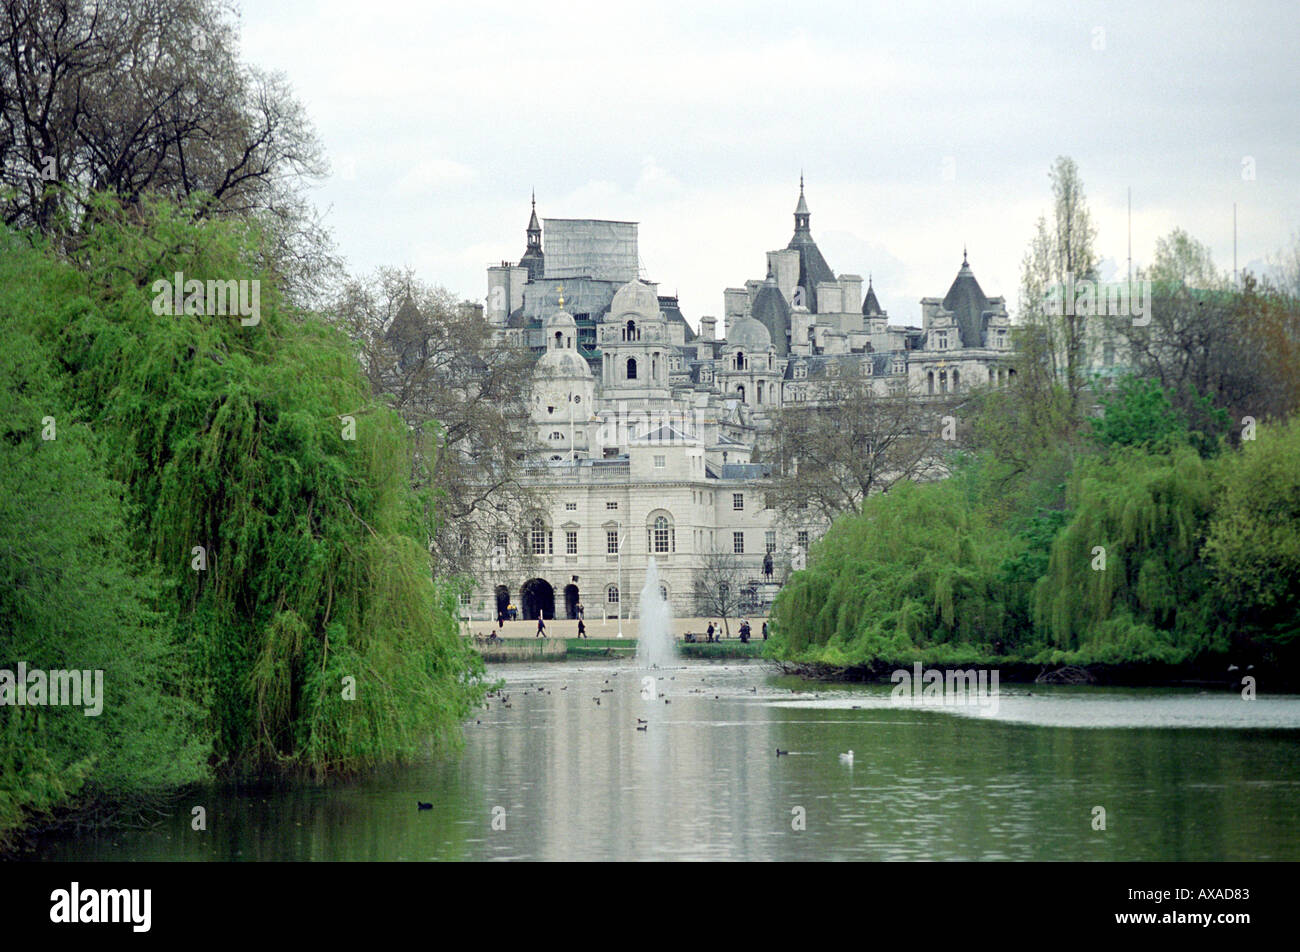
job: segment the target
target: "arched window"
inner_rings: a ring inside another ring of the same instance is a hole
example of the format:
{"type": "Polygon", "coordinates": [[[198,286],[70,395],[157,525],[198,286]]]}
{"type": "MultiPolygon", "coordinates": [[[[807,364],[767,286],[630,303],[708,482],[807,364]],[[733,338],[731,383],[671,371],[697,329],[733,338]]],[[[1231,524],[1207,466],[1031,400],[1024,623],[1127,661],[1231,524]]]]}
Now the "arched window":
{"type": "Polygon", "coordinates": [[[934,372],[930,370],[927,374],[927,391],[928,395],[933,395],[935,391],[934,388],[934,372]]]}
{"type": "Polygon", "coordinates": [[[959,369],[954,369],[952,377],[952,386],[953,392],[958,392],[959,388],[959,369]]]}
{"type": "Polygon", "coordinates": [[[619,588],[615,585],[609,585],[606,591],[606,599],[608,604],[617,605],[620,599],[619,594],[619,588]]]}
{"type": "Polygon", "coordinates": [[[563,336],[561,331],[557,330],[555,334],[555,345],[557,349],[562,347],[563,336]]]}
{"type": "Polygon", "coordinates": [[[675,551],[675,529],[667,516],[660,514],[654,518],[649,531],[650,551],[654,553],[667,553],[675,551]]]}
{"type": "Polygon", "coordinates": [[[544,522],[541,517],[537,517],[532,520],[530,531],[530,550],[533,555],[541,555],[550,554],[551,538],[544,522]]]}
{"type": "Polygon", "coordinates": [[[737,387],[737,391],[740,399],[743,404],[745,401],[745,389],[743,384],[739,384],[737,387]]]}
{"type": "Polygon", "coordinates": [[[759,381],[756,386],[756,404],[762,404],[763,400],[763,382],[759,381]]]}
{"type": "Polygon", "coordinates": [[[737,351],[735,359],[735,370],[744,370],[744,357],[743,352],[737,351]]]}
{"type": "Polygon", "coordinates": [[[661,599],[666,602],[668,599],[668,592],[666,586],[660,585],[659,590],[661,599]]]}
{"type": "Polygon", "coordinates": [[[636,329],[635,322],[631,320],[627,321],[627,322],[624,334],[624,339],[627,341],[633,341],[637,340],[639,336],[636,329]]]}
{"type": "Polygon", "coordinates": [[[626,376],[628,380],[632,380],[637,379],[637,363],[635,358],[628,358],[626,368],[626,376]]]}

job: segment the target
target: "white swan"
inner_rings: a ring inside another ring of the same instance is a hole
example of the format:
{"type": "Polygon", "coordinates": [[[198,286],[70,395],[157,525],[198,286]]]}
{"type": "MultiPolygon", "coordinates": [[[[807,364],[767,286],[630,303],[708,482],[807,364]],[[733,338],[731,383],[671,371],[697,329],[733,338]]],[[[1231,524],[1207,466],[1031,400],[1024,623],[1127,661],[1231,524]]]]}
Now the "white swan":
{"type": "Polygon", "coordinates": [[[854,761],[854,751],[850,749],[847,753],[840,753],[839,758],[840,762],[852,766],[854,761]]]}

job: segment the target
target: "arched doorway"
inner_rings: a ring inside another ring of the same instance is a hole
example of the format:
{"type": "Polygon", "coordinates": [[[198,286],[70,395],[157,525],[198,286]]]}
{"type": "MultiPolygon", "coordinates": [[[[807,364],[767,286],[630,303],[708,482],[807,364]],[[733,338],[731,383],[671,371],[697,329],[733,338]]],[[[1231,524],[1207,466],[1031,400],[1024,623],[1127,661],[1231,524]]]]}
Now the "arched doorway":
{"type": "Polygon", "coordinates": [[[539,616],[549,621],[554,618],[555,603],[554,590],[550,583],[540,578],[533,578],[524,583],[521,590],[522,616],[525,620],[536,620],[539,616]]]}
{"type": "Polygon", "coordinates": [[[495,589],[495,597],[498,616],[506,612],[510,603],[510,593],[508,588],[504,585],[498,585],[495,589]]]}
{"type": "Polygon", "coordinates": [[[564,600],[566,617],[569,619],[576,619],[577,615],[577,606],[579,602],[579,590],[577,585],[571,583],[564,588],[564,600]]]}

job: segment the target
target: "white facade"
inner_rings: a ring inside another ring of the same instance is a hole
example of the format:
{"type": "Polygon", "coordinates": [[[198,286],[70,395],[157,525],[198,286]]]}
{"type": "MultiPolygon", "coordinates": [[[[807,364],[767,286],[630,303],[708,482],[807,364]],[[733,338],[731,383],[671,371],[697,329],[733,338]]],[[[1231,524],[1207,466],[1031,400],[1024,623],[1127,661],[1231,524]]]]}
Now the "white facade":
{"type": "MultiPolygon", "coordinates": [[[[477,575],[482,581],[465,606],[476,618],[491,618],[509,603],[521,617],[571,618],[579,601],[589,623],[622,611],[632,617],[651,556],[676,615],[696,614],[696,582],[711,552],[735,553],[743,565],[740,584],[764,604],[824,526],[778,526],[775,511],[764,508],[762,467],[751,462],[756,439],[778,407],[817,399],[817,380],[845,361],[858,364],[884,394],[904,388],[934,396],[1006,382],[1010,354],[1009,323],[1003,300],[984,297],[965,259],[947,297],[923,299],[921,327],[893,327],[858,275],[833,275],[810,238],[808,209],[801,190],[790,247],[767,253],[767,278],[724,291],[724,326],[706,315],[697,334],[655,285],[637,278],[618,284],[609,280],[611,252],[585,266],[573,241],[566,242],[561,275],[544,259],[535,213],[529,229],[529,273],[508,262],[489,270],[489,314],[502,338],[540,351],[534,375],[531,422],[538,447],[526,463],[546,502],[538,511],[514,514],[489,528],[495,544],[477,575]],[[509,303],[509,315],[491,309],[492,296],[509,303]]],[[[565,221],[566,234],[614,235],[620,262],[635,259],[635,224],[565,221]]]]}

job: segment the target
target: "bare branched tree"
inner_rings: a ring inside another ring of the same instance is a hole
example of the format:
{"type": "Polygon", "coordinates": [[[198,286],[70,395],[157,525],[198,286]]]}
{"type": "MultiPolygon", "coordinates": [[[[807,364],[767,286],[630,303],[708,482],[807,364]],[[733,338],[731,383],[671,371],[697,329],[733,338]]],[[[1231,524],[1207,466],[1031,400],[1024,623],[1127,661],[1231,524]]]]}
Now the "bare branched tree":
{"type": "Polygon", "coordinates": [[[722,620],[725,632],[730,637],[729,618],[738,617],[742,609],[748,580],[743,562],[738,555],[726,551],[715,551],[705,555],[695,576],[694,593],[697,613],[701,616],[716,617],[722,620]]]}
{"type": "Polygon", "coordinates": [[[328,236],[305,192],[308,182],[325,174],[327,166],[313,128],[282,75],[265,73],[238,61],[237,13],[224,0],[124,0],[110,4],[85,0],[0,0],[0,220],[75,244],[96,191],[109,191],[130,208],[151,192],[192,203],[197,215],[239,215],[259,219],[271,239],[272,266],[291,297],[313,304],[313,293],[337,267],[328,236]]]}
{"type": "Polygon", "coordinates": [[[1050,372],[1068,396],[1072,409],[1078,409],[1080,394],[1088,383],[1085,348],[1087,332],[1086,317],[1071,307],[1060,307],[1061,313],[1053,313],[1048,303],[1052,289],[1067,288],[1071,281],[1096,280],[1095,233],[1075,161],[1064,156],[1057,159],[1049,173],[1053,194],[1053,214],[1051,219],[1040,217],[1030,247],[1023,260],[1019,323],[1030,329],[1050,372]]]}
{"type": "Polygon", "coordinates": [[[367,277],[346,281],[333,317],[358,345],[361,363],[375,393],[384,395],[416,434],[416,448],[412,480],[418,489],[432,491],[434,512],[431,530],[436,570],[442,574],[472,575],[474,568],[490,562],[498,533],[506,533],[517,546],[521,513],[539,505],[524,465],[528,427],[527,395],[534,360],[530,350],[497,341],[479,306],[455,300],[446,290],[421,283],[410,270],[382,268],[367,277]]]}
{"type": "Polygon", "coordinates": [[[900,479],[925,478],[941,473],[941,451],[949,446],[944,442],[942,418],[954,405],[924,400],[911,390],[882,394],[872,379],[846,367],[841,370],[829,368],[826,378],[812,382],[814,399],[802,404],[788,404],[773,415],[773,425],[764,436],[761,456],[772,468],[767,488],[769,504],[787,525],[829,524],[839,514],[857,512],[870,492],[884,491],[900,479]]]}

